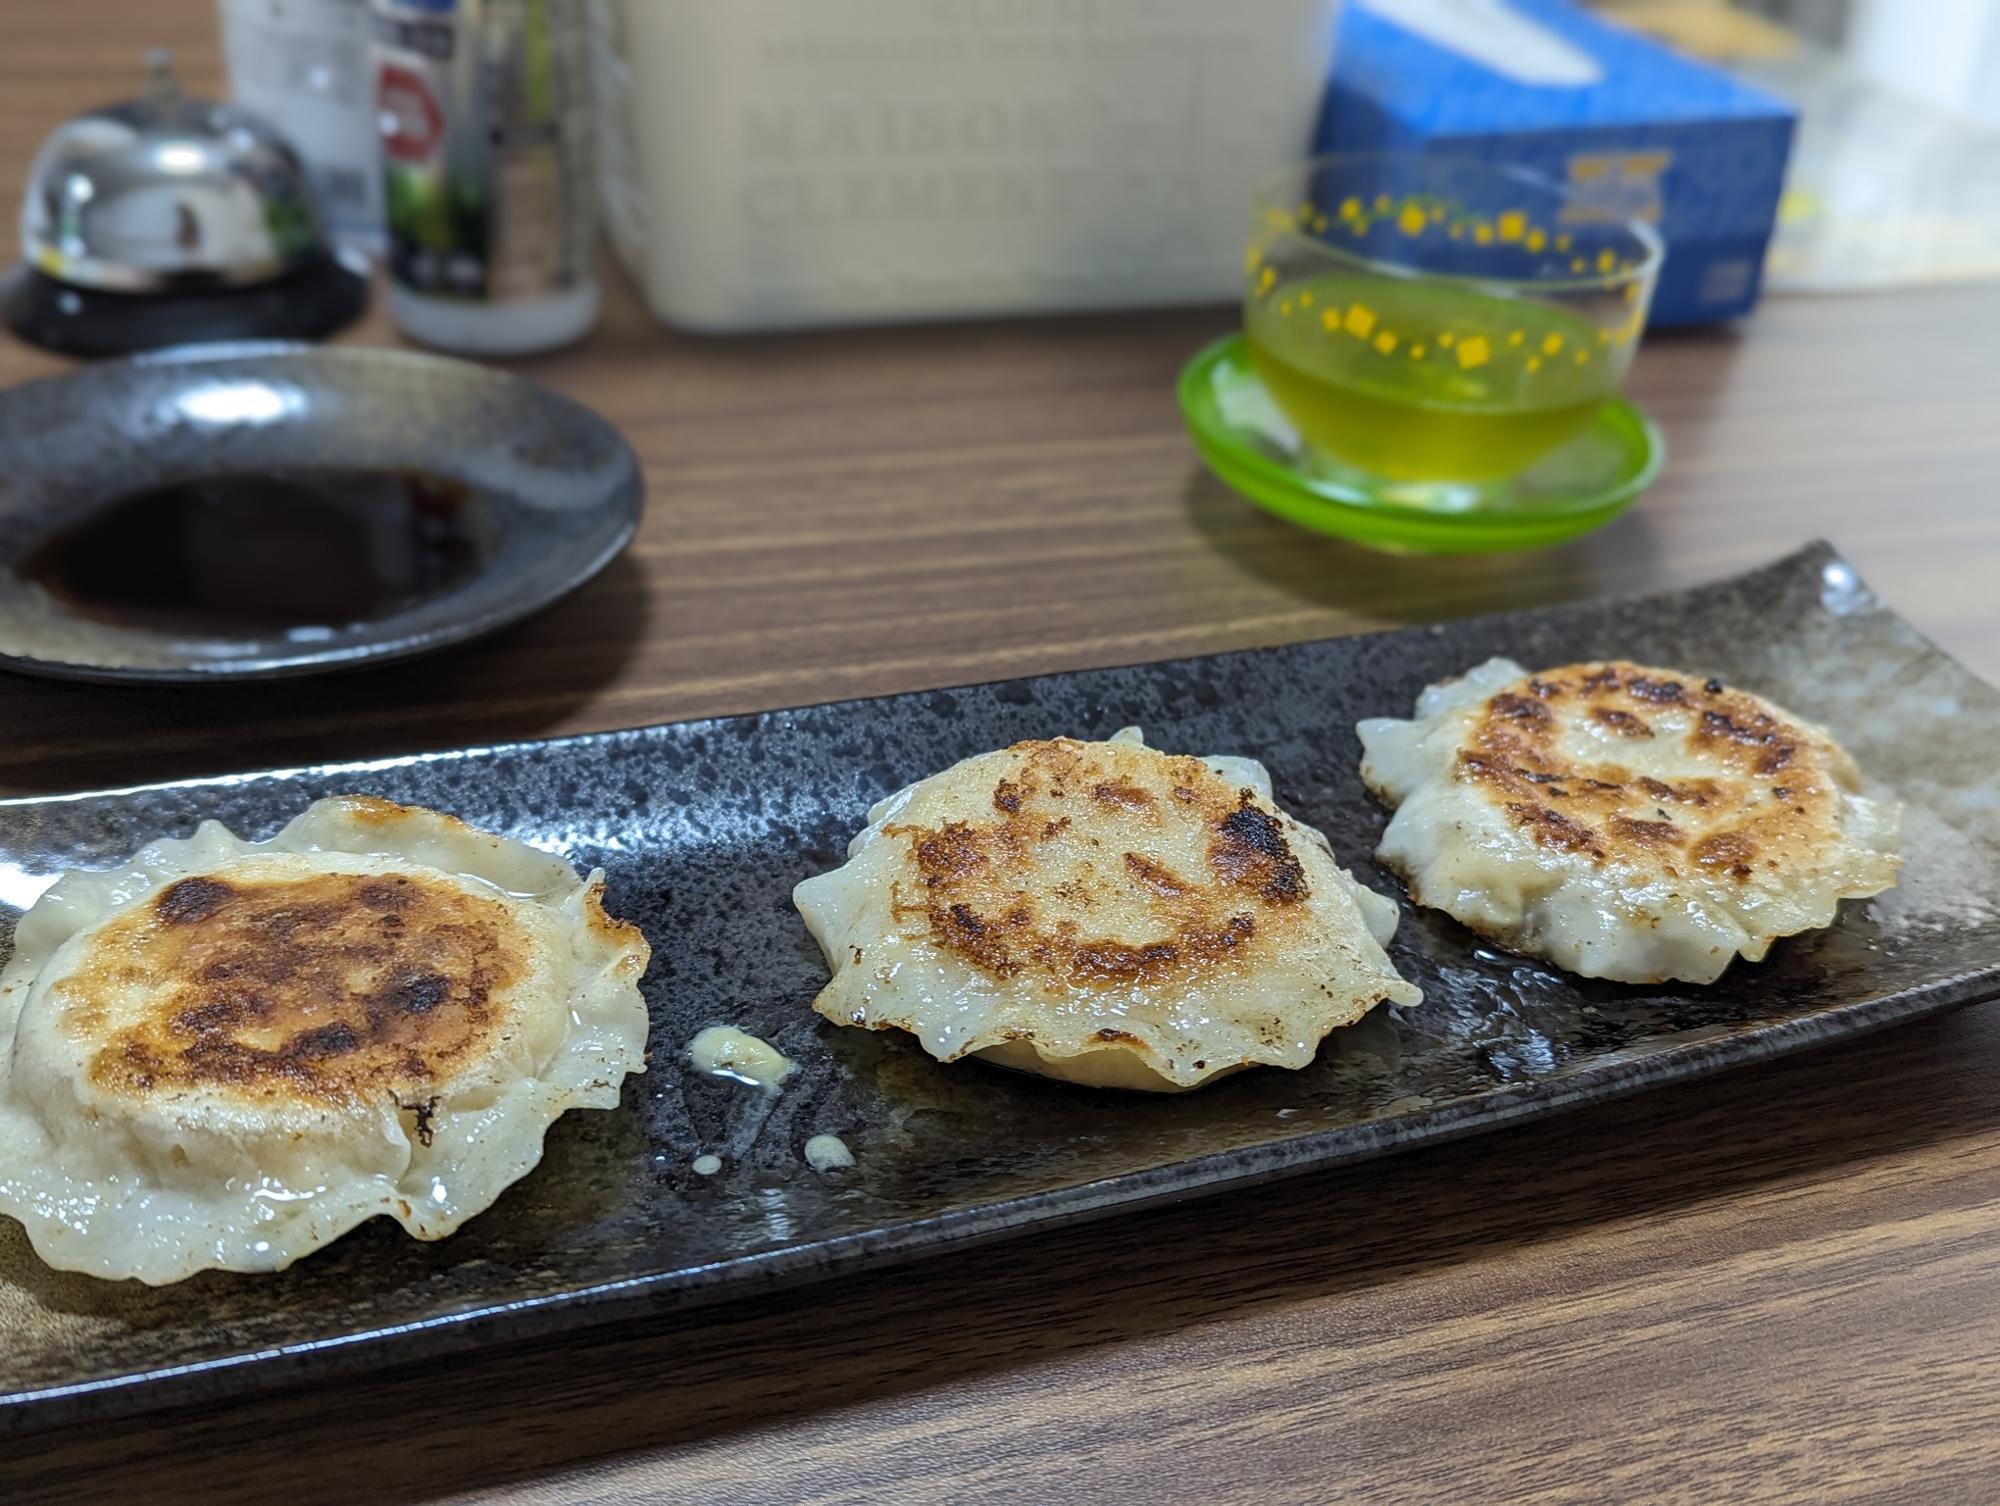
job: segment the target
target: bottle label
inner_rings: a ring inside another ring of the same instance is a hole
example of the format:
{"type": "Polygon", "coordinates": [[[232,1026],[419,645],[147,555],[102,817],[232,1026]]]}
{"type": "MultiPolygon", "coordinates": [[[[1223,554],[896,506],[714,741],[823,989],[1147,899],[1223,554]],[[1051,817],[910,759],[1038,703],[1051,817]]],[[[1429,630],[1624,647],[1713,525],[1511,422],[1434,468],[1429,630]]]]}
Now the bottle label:
{"type": "Polygon", "coordinates": [[[528,302],[566,291],[590,279],[594,256],[587,59],[580,0],[373,0],[375,96],[382,135],[390,275],[415,293],[489,303],[528,302]]]}

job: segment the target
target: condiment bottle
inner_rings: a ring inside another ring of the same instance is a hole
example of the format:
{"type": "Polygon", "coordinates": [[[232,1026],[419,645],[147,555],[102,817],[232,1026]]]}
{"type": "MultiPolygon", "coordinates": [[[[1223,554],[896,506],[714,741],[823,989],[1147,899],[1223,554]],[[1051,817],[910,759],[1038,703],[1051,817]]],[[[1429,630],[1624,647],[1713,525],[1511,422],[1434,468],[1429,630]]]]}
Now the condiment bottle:
{"type": "Polygon", "coordinates": [[[573,342],[594,327],[599,311],[590,139],[592,126],[582,0],[371,0],[376,101],[383,140],[391,311],[403,332],[426,344],[473,355],[523,355],[573,342]]]}

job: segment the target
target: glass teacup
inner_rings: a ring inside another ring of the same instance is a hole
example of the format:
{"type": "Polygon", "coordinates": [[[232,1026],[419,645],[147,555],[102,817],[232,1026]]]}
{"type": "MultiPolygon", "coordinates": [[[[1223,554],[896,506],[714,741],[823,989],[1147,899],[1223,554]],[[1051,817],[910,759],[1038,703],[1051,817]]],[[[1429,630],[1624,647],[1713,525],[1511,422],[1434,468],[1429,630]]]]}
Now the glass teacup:
{"type": "Polygon", "coordinates": [[[1317,157],[1270,180],[1259,193],[1246,267],[1245,328],[1258,376],[1315,458],[1373,477],[1386,501],[1464,509],[1578,434],[1621,385],[1645,320],[1663,249],[1656,231],[1641,221],[1597,212],[1558,185],[1526,172],[1465,159],[1386,153],[1317,157]]]}

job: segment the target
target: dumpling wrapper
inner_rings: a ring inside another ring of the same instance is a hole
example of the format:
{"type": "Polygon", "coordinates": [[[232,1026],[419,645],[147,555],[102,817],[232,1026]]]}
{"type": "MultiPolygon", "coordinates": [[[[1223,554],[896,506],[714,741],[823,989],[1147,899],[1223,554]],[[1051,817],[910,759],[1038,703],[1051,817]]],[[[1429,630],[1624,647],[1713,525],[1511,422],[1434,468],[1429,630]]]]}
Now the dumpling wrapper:
{"type": "Polygon", "coordinates": [[[1777,938],[1833,924],[1841,899],[1874,895],[1896,883],[1898,805],[1864,797],[1854,763],[1825,730],[1741,689],[1674,671],[1612,661],[1529,672],[1509,660],[1495,659],[1421,693],[1412,719],[1377,718],[1359,723],[1363,779],[1395,812],[1377,849],[1377,860],[1406,879],[1414,902],[1439,909],[1500,946],[1548,960],[1573,973],[1633,983],[1712,982],[1737,957],[1759,961],[1777,938]]]}
{"type": "Polygon", "coordinates": [[[837,1024],[909,1031],[940,1061],[974,1057],[1087,1085],[1179,1092],[1254,1064],[1300,1069],[1312,1060],[1324,1036],[1386,1000],[1413,1005],[1422,996],[1397,974],[1383,949],[1397,926],[1397,907],[1341,870],[1323,836],[1275,807],[1268,773],[1251,759],[1174,757],[1146,747],[1136,728],[1105,742],[1035,741],[968,759],[877,804],[842,867],[799,883],[793,898],[834,973],[813,1008],[837,1024]]]}
{"type": "Polygon", "coordinates": [[[266,843],[246,843],[212,820],[187,839],[156,840],[114,871],[67,873],[22,917],[0,988],[0,1209],[21,1222],[40,1257],[58,1268],[164,1284],[206,1269],[276,1271],[381,1213],[424,1240],[447,1236],[538,1163],[547,1126],[571,1107],[615,1107],[624,1075],[640,1070],[649,1017],[637,985],[650,951],[636,931],[603,913],[601,872],[582,879],[563,860],[431,811],[353,796],[319,800],[266,843]]]}

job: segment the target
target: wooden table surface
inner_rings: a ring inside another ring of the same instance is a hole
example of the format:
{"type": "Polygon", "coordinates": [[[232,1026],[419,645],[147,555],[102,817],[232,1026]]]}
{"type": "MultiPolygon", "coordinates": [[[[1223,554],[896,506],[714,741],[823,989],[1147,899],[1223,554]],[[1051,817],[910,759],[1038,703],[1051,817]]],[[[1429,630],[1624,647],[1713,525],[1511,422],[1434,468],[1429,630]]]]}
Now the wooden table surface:
{"type": "MultiPolygon", "coordinates": [[[[1831,1050],[1476,1140],[669,1320],[210,1410],[24,1440],[0,1460],[0,1500],[621,1502],[1312,1502],[1346,1500],[1990,1501],[2000,1497],[2000,1008],[1986,1006],[1831,1050]]],[[[486,644],[366,676],[239,691],[129,692],[0,678],[0,788],[29,793],[590,729],[1262,644],[1710,578],[1829,536],[1890,600],[1988,678],[2000,677],[2000,288],[1770,303],[1740,328],[1649,339],[1630,385],[1669,436],[1668,470],[1634,514],[1589,541],[1524,559],[1397,563],[1299,534],[1240,503],[1199,471],[1177,427],[1170,382],[1183,356],[1231,321],[1220,311],[713,342],[665,334],[614,278],[603,329],[583,347],[524,368],[616,420],[646,460],[649,514],[631,553],[569,603],[486,644]]],[[[0,204],[13,204],[35,141],[66,112],[134,89],[142,45],[172,44],[191,86],[218,83],[208,0],[68,0],[0,6],[0,204]]],[[[61,368],[0,335],[0,384],[61,368]]],[[[379,312],[350,339],[392,340],[379,312]]]]}

